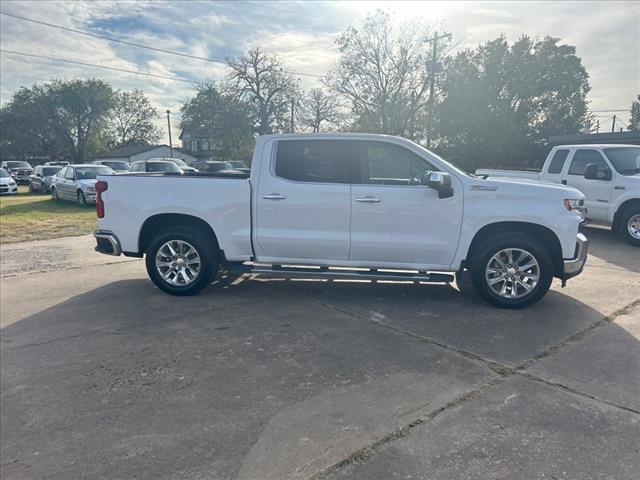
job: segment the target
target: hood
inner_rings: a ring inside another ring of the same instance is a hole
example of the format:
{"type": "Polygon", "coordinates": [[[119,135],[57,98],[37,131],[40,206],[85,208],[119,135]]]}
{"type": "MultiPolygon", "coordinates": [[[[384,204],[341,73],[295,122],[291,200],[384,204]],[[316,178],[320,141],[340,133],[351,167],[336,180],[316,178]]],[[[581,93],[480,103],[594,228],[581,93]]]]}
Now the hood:
{"type": "Polygon", "coordinates": [[[79,186],[86,187],[90,187],[88,186],[94,187],[97,181],[97,179],[87,179],[83,180],[77,180],[76,183],[79,186]]]}
{"type": "Polygon", "coordinates": [[[485,180],[479,179],[472,179],[470,190],[489,191],[494,191],[518,194],[518,193],[530,195],[547,195],[562,196],[566,198],[584,199],[584,195],[578,189],[565,185],[552,183],[539,180],[520,178],[501,178],[491,177],[485,180]]]}
{"type": "Polygon", "coordinates": [[[14,183],[14,179],[10,177],[4,177],[0,178],[0,185],[7,185],[11,183],[14,183]]]}

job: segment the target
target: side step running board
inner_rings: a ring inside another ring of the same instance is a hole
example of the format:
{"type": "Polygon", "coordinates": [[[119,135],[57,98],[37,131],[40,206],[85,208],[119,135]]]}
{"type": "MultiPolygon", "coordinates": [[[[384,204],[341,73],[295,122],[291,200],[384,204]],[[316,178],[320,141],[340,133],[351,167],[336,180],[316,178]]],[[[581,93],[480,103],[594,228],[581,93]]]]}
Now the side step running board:
{"type": "Polygon", "coordinates": [[[414,281],[437,283],[452,283],[455,278],[453,274],[383,269],[353,269],[337,267],[327,267],[268,265],[235,263],[228,265],[228,271],[237,274],[259,274],[286,277],[312,277],[346,279],[377,280],[414,281]]]}

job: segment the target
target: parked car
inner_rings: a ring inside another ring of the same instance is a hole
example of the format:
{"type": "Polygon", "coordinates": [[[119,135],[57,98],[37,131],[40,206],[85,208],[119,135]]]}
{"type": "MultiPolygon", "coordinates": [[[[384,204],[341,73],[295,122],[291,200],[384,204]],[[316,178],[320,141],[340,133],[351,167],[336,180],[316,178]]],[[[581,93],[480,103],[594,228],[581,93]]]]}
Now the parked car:
{"type": "Polygon", "coordinates": [[[95,187],[97,175],[111,175],[117,173],[109,167],[101,165],[85,164],[78,164],[64,167],[60,169],[54,178],[51,187],[52,198],[56,200],[61,199],[75,201],[80,204],[95,203],[96,199],[96,194],[95,187]]]}
{"type": "Polygon", "coordinates": [[[208,173],[238,173],[238,170],[235,170],[230,162],[222,161],[207,161],[205,165],[204,171],[208,173]]]}
{"type": "Polygon", "coordinates": [[[145,160],[133,162],[131,165],[131,172],[146,172],[148,173],[155,172],[182,173],[182,170],[173,162],[168,161],[164,160],[159,160],[152,159],[148,160],[145,160]]]}
{"type": "Polygon", "coordinates": [[[70,162],[66,161],[52,161],[44,163],[44,166],[65,166],[70,165],[70,162]]]}
{"type": "Polygon", "coordinates": [[[50,193],[50,191],[53,180],[57,173],[63,166],[50,166],[46,164],[37,166],[36,166],[33,172],[29,177],[30,181],[29,188],[30,192],[50,193]]]}
{"type": "Polygon", "coordinates": [[[232,167],[232,168],[238,171],[240,171],[244,173],[250,173],[250,168],[246,167],[245,163],[241,161],[230,161],[228,162],[232,167]]]}
{"type": "Polygon", "coordinates": [[[179,176],[100,176],[96,185],[99,226],[96,250],[105,254],[146,257],[147,273],[160,290],[176,295],[192,295],[206,286],[221,267],[235,273],[403,280],[446,283],[469,273],[476,289],[487,302],[500,307],[521,308],[542,299],[556,276],[564,282],[580,273],[587,259],[588,239],[578,231],[584,195],[574,188],[543,183],[471,177],[418,144],[401,138],[369,134],[296,134],[257,136],[250,176],[240,173],[179,176]]]}
{"type": "Polygon", "coordinates": [[[130,165],[127,161],[113,160],[96,160],[91,163],[97,165],[103,165],[111,168],[117,173],[125,173],[130,171],[130,165]]]}
{"type": "Polygon", "coordinates": [[[168,157],[170,158],[161,158],[155,159],[153,160],[157,160],[168,161],[174,163],[182,172],[187,173],[195,173],[199,172],[199,170],[189,165],[181,159],[179,158],[174,158],[168,157]]]}
{"type": "Polygon", "coordinates": [[[478,169],[475,173],[492,177],[523,178],[543,181],[571,186],[579,190],[585,195],[586,221],[611,227],[613,231],[619,232],[629,244],[640,247],[640,146],[601,144],[599,145],[566,145],[554,147],[547,157],[542,170],[538,172],[511,170],[478,169]]]}
{"type": "Polygon", "coordinates": [[[9,194],[17,194],[17,185],[15,181],[7,171],[6,169],[0,167],[0,194],[4,195],[9,194]]]}
{"type": "Polygon", "coordinates": [[[29,184],[29,177],[33,170],[31,166],[28,162],[24,161],[2,161],[0,164],[0,168],[4,168],[10,175],[14,179],[17,184],[29,184]]]}

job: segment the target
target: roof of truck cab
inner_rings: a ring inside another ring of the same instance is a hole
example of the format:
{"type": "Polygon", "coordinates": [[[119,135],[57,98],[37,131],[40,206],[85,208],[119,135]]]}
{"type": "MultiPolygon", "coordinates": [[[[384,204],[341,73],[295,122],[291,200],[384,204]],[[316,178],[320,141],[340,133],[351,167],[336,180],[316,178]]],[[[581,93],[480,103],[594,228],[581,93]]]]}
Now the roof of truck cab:
{"type": "Polygon", "coordinates": [[[327,132],[323,133],[290,133],[276,134],[260,135],[256,138],[272,139],[293,138],[309,137],[314,138],[373,138],[371,139],[380,138],[390,138],[408,140],[401,137],[385,134],[363,133],[342,133],[344,132],[336,133],[327,132]]]}

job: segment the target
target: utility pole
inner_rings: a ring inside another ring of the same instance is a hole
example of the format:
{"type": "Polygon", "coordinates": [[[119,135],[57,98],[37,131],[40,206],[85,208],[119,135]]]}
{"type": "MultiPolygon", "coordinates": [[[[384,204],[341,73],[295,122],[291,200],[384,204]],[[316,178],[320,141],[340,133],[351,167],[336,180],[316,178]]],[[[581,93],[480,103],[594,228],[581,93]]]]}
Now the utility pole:
{"type": "Polygon", "coordinates": [[[596,133],[599,133],[600,123],[599,125],[599,120],[597,120],[596,127],[596,133]]]}
{"type": "Polygon", "coordinates": [[[295,99],[292,98],[291,101],[290,123],[290,127],[291,133],[294,133],[294,113],[295,103],[295,99]]]}
{"type": "Polygon", "coordinates": [[[170,115],[170,110],[166,110],[167,118],[168,132],[169,138],[170,154],[171,158],[173,158],[173,154],[172,141],[171,134],[170,115]]]}
{"type": "Polygon", "coordinates": [[[612,133],[615,132],[616,116],[614,113],[613,118],[612,129],[611,131],[612,133]]]}
{"type": "Polygon", "coordinates": [[[434,32],[434,35],[432,39],[427,39],[424,43],[432,42],[432,56],[431,63],[429,96],[428,105],[427,142],[428,149],[431,145],[433,133],[433,117],[435,86],[435,76],[438,70],[437,59],[438,40],[445,38],[451,37],[452,35],[448,33],[438,36],[438,32],[434,32]]]}

